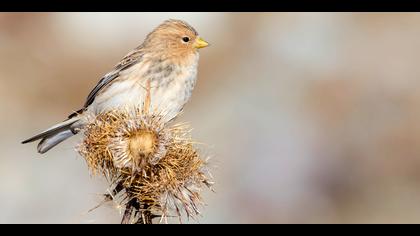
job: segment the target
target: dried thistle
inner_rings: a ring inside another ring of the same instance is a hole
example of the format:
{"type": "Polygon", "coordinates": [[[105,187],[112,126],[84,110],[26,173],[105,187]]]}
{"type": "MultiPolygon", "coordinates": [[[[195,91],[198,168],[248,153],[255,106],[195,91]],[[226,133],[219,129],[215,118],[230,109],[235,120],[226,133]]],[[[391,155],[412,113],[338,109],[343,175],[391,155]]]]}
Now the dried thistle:
{"type": "Polygon", "coordinates": [[[168,125],[162,122],[164,120],[161,115],[151,113],[146,109],[137,108],[135,109],[122,109],[107,112],[94,117],[84,130],[84,138],[78,149],[80,154],[84,157],[92,174],[102,173],[108,180],[112,187],[112,195],[107,195],[106,199],[111,199],[126,207],[122,223],[152,223],[153,217],[161,217],[161,221],[172,215],[180,217],[184,211],[189,218],[200,214],[198,207],[203,203],[199,193],[204,186],[211,187],[207,171],[207,163],[200,158],[191,138],[189,126],[185,124],[168,125]]]}
{"type": "Polygon", "coordinates": [[[166,127],[159,116],[144,115],[140,109],[127,109],[123,110],[116,110],[101,114],[95,117],[85,129],[83,142],[78,151],[85,157],[92,172],[95,174],[99,171],[107,175],[116,173],[119,169],[128,167],[134,169],[131,171],[141,171],[142,167],[148,164],[155,164],[165,156],[166,148],[171,145],[171,136],[175,133],[175,129],[166,127]]]}

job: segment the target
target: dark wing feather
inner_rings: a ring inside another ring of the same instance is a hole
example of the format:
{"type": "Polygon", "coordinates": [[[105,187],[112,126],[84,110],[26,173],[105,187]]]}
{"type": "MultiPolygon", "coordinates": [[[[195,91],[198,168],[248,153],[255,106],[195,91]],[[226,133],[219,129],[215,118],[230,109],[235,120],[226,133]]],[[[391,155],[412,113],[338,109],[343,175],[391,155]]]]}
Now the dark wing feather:
{"type": "Polygon", "coordinates": [[[107,74],[103,77],[89,94],[84,105],[84,108],[87,108],[94,100],[99,91],[106,86],[119,77],[120,72],[125,70],[137,63],[141,59],[143,54],[141,48],[142,47],[138,47],[123,58],[115,67],[113,71],[107,74]]]}
{"type": "Polygon", "coordinates": [[[96,96],[100,90],[111,82],[118,77],[119,73],[119,71],[113,71],[113,72],[106,75],[100,80],[94,88],[89,94],[84,105],[84,108],[86,108],[91,104],[92,104],[96,96]]]}

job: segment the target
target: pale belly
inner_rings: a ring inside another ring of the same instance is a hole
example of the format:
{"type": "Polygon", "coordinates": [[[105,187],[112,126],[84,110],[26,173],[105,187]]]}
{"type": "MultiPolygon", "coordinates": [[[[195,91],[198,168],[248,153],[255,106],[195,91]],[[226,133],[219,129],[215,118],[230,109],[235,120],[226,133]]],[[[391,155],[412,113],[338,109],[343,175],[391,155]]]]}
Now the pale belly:
{"type": "MultiPolygon", "coordinates": [[[[147,92],[146,91],[146,86],[135,80],[123,80],[114,82],[102,93],[96,97],[93,103],[89,106],[88,111],[97,114],[116,109],[134,109],[143,107],[147,92]]],[[[150,92],[151,98],[149,110],[156,114],[160,114],[164,116],[164,120],[168,121],[176,117],[190,97],[195,83],[195,76],[184,80],[168,83],[163,86],[160,86],[156,83],[152,83],[150,92]]]]}
{"type": "Polygon", "coordinates": [[[108,111],[122,108],[129,109],[141,108],[144,104],[147,92],[146,89],[146,81],[150,81],[150,92],[151,98],[149,110],[157,114],[164,115],[164,120],[168,121],[177,116],[191,96],[196,81],[197,75],[198,53],[194,55],[192,63],[184,67],[176,66],[168,67],[171,71],[165,70],[168,64],[162,64],[166,66],[157,67],[160,71],[154,71],[155,68],[140,63],[121,73],[119,78],[115,80],[99,94],[95,98],[93,102],[87,109],[90,113],[94,115],[108,111]],[[152,73],[147,72],[152,69],[152,73]]]}

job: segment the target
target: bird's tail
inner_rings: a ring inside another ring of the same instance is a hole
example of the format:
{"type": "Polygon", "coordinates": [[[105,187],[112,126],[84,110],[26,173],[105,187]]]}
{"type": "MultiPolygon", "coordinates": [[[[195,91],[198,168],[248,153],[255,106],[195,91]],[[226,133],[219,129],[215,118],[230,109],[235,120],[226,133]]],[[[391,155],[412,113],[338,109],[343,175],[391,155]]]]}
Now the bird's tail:
{"type": "Polygon", "coordinates": [[[30,138],[22,142],[23,144],[35,141],[41,139],[39,143],[37,148],[39,153],[43,154],[52,148],[66,139],[76,134],[77,132],[74,126],[75,122],[79,121],[80,117],[77,116],[66,120],[56,125],[55,125],[41,133],[30,138]]]}

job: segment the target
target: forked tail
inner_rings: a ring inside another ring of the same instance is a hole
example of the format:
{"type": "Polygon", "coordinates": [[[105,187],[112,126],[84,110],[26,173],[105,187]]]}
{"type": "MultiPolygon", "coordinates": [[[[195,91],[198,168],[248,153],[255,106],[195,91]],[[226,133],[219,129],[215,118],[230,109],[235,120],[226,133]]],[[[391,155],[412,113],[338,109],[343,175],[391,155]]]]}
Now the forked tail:
{"type": "Polygon", "coordinates": [[[76,134],[77,132],[73,126],[80,118],[78,117],[73,117],[58,124],[48,129],[43,132],[28,139],[23,141],[22,144],[32,142],[41,139],[39,143],[37,148],[39,153],[43,154],[52,148],[66,139],[76,134]]]}

